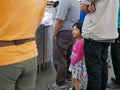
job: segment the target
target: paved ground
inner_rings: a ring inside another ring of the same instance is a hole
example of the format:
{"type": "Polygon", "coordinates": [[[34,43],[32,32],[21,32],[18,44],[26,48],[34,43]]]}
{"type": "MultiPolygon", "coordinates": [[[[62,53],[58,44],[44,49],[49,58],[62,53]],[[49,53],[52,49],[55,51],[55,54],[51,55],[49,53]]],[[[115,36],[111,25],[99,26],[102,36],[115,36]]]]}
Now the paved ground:
{"type": "MultiPolygon", "coordinates": [[[[34,90],[48,90],[47,86],[50,82],[54,82],[55,80],[55,73],[56,75],[52,62],[48,62],[50,63],[46,63],[46,64],[43,69],[43,70],[38,73],[37,78],[36,89],[34,90]]],[[[112,68],[109,68],[109,78],[108,82],[110,82],[110,77],[115,75],[112,74],[114,73],[113,72],[112,68]]],[[[86,82],[82,82],[82,83],[84,86],[85,88],[86,86],[86,82]]],[[[68,88],[73,85],[69,84],[68,83],[67,87],[68,88]]],[[[120,90],[120,89],[106,89],[109,90],[120,90]]],[[[68,90],[69,89],[67,89],[67,90],[68,90]]],[[[85,89],[84,88],[84,90],[85,90],[85,89]]]]}

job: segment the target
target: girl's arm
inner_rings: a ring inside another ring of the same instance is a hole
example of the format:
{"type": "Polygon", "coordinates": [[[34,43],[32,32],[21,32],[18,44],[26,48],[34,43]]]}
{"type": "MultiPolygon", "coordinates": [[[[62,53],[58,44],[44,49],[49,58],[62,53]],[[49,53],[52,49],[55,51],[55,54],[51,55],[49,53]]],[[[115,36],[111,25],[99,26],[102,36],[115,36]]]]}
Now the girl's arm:
{"type": "Polygon", "coordinates": [[[76,56],[75,54],[74,58],[71,58],[71,63],[74,65],[75,64],[82,59],[83,59],[84,55],[84,47],[83,49],[84,44],[84,40],[82,40],[79,42],[79,46],[78,44],[76,48],[75,46],[76,50],[76,54],[75,52],[76,56]]]}

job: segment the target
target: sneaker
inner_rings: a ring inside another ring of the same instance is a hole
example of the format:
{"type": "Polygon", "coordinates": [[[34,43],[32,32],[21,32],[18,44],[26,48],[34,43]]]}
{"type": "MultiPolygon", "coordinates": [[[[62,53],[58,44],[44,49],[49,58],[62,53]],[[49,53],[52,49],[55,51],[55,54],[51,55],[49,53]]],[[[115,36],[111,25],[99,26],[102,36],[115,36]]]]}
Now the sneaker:
{"type": "Polygon", "coordinates": [[[71,87],[71,88],[68,89],[70,90],[75,90],[75,87],[71,87]]]}
{"type": "Polygon", "coordinates": [[[72,83],[72,78],[67,78],[64,80],[68,83],[72,83]]]}
{"type": "MultiPolygon", "coordinates": [[[[72,87],[68,90],[75,90],[75,87],[72,87]]],[[[84,86],[83,88],[83,85],[81,85],[80,90],[83,90],[84,86]]]]}
{"type": "Polygon", "coordinates": [[[116,81],[116,78],[112,77],[111,80],[112,82],[118,85],[120,85],[120,83],[117,79],[116,81]]]}
{"type": "Polygon", "coordinates": [[[106,87],[106,88],[115,89],[119,89],[120,90],[120,85],[118,85],[114,83],[108,83],[106,87]]]}
{"type": "Polygon", "coordinates": [[[67,74],[66,77],[65,81],[69,83],[73,82],[72,81],[72,77],[71,74],[67,74]]]}
{"type": "Polygon", "coordinates": [[[55,83],[48,85],[48,89],[51,90],[66,90],[66,86],[59,86],[55,83]]]}
{"type": "Polygon", "coordinates": [[[82,89],[84,88],[82,84],[80,87],[80,90],[84,90],[82,89]]]}

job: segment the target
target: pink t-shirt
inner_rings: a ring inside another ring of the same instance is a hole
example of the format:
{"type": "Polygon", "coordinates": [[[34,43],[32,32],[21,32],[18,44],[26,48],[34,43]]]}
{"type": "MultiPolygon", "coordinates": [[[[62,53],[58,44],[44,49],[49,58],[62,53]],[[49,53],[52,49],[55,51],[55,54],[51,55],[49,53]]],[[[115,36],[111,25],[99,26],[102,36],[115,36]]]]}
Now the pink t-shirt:
{"type": "Polygon", "coordinates": [[[79,41],[75,41],[75,44],[74,42],[72,53],[70,57],[71,61],[71,62],[73,65],[76,64],[76,63],[84,58],[84,47],[83,49],[84,45],[84,39],[80,39],[79,41]]]}

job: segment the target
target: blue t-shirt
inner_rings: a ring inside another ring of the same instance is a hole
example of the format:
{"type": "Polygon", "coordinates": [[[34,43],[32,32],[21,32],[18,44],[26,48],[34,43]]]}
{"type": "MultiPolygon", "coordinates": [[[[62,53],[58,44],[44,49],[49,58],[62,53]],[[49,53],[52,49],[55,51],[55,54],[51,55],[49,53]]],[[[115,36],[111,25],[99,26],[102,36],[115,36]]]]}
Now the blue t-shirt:
{"type": "Polygon", "coordinates": [[[80,11],[80,22],[82,22],[83,23],[86,13],[82,11],[80,11]]]}
{"type": "Polygon", "coordinates": [[[120,28],[120,5],[119,3],[119,7],[118,16],[118,28],[120,28]]]}

